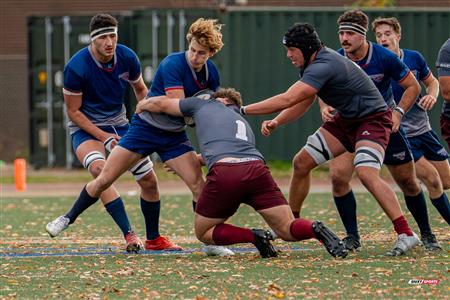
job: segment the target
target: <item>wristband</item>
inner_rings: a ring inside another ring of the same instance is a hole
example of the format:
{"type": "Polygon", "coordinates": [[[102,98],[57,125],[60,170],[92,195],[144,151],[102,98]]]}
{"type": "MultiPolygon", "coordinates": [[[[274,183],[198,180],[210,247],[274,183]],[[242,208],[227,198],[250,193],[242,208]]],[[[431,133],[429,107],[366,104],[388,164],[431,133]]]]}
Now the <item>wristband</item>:
{"type": "Polygon", "coordinates": [[[246,115],[245,106],[241,106],[240,109],[240,114],[242,115],[246,115]]]}
{"type": "Polygon", "coordinates": [[[398,112],[403,116],[405,113],[405,112],[401,107],[397,106],[393,109],[398,112]]]}

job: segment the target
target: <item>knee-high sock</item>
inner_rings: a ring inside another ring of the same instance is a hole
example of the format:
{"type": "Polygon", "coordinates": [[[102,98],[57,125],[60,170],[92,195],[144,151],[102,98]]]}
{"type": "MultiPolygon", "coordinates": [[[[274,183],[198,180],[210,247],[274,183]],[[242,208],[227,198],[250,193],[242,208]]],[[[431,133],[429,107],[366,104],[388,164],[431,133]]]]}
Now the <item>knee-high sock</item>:
{"type": "Polygon", "coordinates": [[[132,230],[128,217],[126,213],[124,205],[122,200],[120,196],[118,198],[109,203],[105,205],[105,207],[107,211],[111,216],[122,232],[124,236],[131,232],[132,230]]]}
{"type": "Polygon", "coordinates": [[[148,202],[141,198],[140,201],[141,206],[141,210],[144,216],[145,221],[147,240],[151,240],[155,239],[160,236],[159,229],[160,206],[161,202],[160,201],[154,202],[148,202]]]}
{"type": "Polygon", "coordinates": [[[92,197],[88,194],[86,190],[86,185],[82,190],[79,196],[73,205],[71,209],[67,212],[65,216],[70,220],[69,224],[71,224],[75,222],[76,218],[99,199],[98,197],[92,197]]]}
{"type": "Polygon", "coordinates": [[[415,220],[418,225],[421,234],[428,234],[432,233],[431,227],[429,221],[426,200],[422,190],[418,195],[414,196],[408,196],[404,195],[405,200],[407,208],[411,213],[415,220]]]}
{"type": "Polygon", "coordinates": [[[334,195],[334,201],[346,231],[348,235],[353,235],[359,238],[357,219],[356,212],[357,208],[356,201],[353,191],[350,191],[349,193],[343,196],[338,197],[334,195]]]}
{"type": "Polygon", "coordinates": [[[301,240],[309,239],[311,238],[315,238],[316,236],[312,227],[312,221],[307,220],[303,219],[296,219],[291,223],[290,228],[290,232],[293,237],[300,241],[301,240]]]}
{"type": "Polygon", "coordinates": [[[252,232],[250,229],[238,227],[228,224],[222,224],[215,225],[212,236],[213,240],[216,245],[228,245],[240,243],[254,243],[254,237],[252,232]]]}
{"type": "Polygon", "coordinates": [[[449,225],[450,225],[450,206],[448,198],[446,194],[444,192],[439,198],[435,199],[431,199],[433,204],[440,214],[449,225]]]}

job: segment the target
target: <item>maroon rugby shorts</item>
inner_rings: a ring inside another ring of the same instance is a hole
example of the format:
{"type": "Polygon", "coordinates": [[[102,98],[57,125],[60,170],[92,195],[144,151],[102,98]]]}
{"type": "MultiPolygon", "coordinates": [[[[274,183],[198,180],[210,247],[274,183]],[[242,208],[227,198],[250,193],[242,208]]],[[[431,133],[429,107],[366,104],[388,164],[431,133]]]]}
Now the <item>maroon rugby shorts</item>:
{"type": "Polygon", "coordinates": [[[326,122],[321,126],[329,132],[341,142],[348,152],[354,152],[356,143],[361,140],[368,140],[380,144],[385,149],[387,147],[392,128],[392,114],[391,110],[381,112],[357,119],[347,119],[340,116],[340,114],[336,114],[332,120],[326,122]]]}
{"type": "Polygon", "coordinates": [[[441,113],[440,121],[440,125],[442,137],[444,138],[450,148],[450,119],[442,114],[441,113]]]}
{"type": "Polygon", "coordinates": [[[196,208],[196,213],[209,218],[227,218],[233,215],[237,210],[242,202],[257,210],[260,210],[282,205],[287,205],[286,199],[273,179],[267,166],[261,160],[235,163],[223,162],[215,163],[210,170],[206,179],[206,183],[198,200],[196,208]]]}

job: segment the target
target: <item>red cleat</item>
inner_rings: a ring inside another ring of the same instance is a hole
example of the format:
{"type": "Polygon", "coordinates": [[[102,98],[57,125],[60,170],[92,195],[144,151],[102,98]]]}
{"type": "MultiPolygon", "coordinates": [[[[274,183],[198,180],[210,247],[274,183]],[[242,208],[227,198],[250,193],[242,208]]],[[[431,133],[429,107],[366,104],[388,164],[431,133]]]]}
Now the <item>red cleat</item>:
{"type": "Polygon", "coordinates": [[[145,250],[160,250],[173,251],[177,251],[184,250],[179,246],[170,241],[169,239],[163,236],[159,236],[158,238],[151,240],[146,240],[145,245],[145,250]]]}
{"type": "Polygon", "coordinates": [[[126,251],[129,253],[138,253],[143,248],[143,244],[139,237],[134,232],[130,232],[125,236],[126,244],[126,251]]]}

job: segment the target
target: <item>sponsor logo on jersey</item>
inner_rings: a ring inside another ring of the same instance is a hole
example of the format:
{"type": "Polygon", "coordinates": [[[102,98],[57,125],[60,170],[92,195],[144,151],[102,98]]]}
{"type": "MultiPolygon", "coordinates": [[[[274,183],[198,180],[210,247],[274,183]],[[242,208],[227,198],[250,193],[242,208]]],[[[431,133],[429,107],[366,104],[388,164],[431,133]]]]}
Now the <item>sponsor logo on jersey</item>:
{"type": "Polygon", "coordinates": [[[382,82],[384,78],[384,74],[373,74],[368,76],[371,78],[373,82],[378,83],[382,82]]]}
{"type": "Polygon", "coordinates": [[[125,72],[121,74],[120,73],[118,77],[121,79],[126,80],[124,81],[129,81],[129,72],[125,72]]]}
{"type": "Polygon", "coordinates": [[[362,132],[362,135],[366,136],[370,135],[370,132],[366,130],[362,132]]]}

